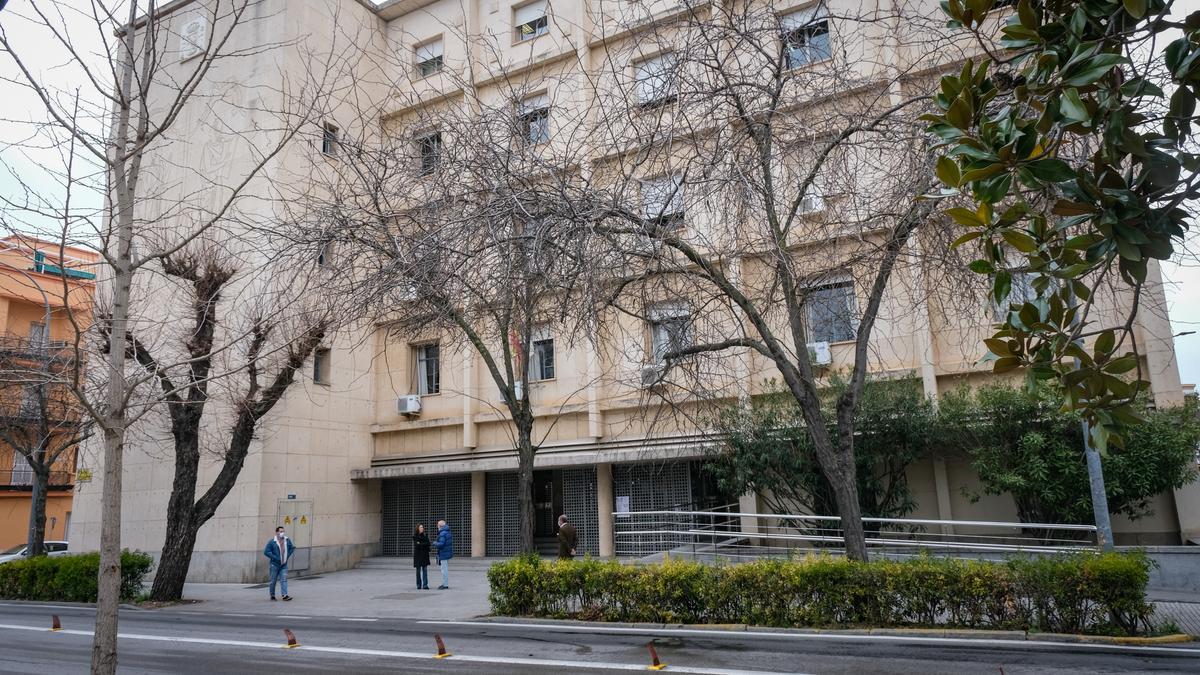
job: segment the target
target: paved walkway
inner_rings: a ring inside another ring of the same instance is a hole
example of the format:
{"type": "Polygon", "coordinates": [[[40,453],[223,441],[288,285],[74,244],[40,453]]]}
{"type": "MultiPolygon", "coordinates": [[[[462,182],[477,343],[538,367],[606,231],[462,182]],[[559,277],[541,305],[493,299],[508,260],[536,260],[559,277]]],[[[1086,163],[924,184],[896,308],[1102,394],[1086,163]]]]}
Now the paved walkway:
{"type": "MultiPolygon", "coordinates": [[[[449,590],[415,590],[415,573],[408,559],[378,559],[369,559],[355,569],[306,577],[289,577],[289,592],[295,599],[290,602],[270,602],[266,584],[188,583],[184,589],[184,599],[202,601],[194,608],[198,611],[235,614],[262,614],[380,618],[407,618],[449,620],[463,620],[485,615],[490,611],[486,571],[495,560],[481,559],[455,559],[451,562],[449,590]]],[[[431,589],[440,584],[440,571],[432,565],[429,570],[431,589]]]]}

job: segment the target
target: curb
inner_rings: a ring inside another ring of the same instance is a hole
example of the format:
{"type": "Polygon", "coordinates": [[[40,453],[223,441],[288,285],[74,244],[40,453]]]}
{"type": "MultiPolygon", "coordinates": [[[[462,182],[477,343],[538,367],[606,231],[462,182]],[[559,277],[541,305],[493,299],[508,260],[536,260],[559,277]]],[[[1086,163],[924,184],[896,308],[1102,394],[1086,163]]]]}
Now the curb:
{"type": "Polygon", "coordinates": [[[493,623],[523,624],[554,623],[566,626],[631,628],[644,630],[673,629],[707,630],[715,633],[749,631],[787,634],[832,635],[864,635],[884,637],[931,637],[953,639],[972,639],[1021,640],[1025,641],[1070,644],[1105,644],[1129,646],[1144,646],[1193,642],[1197,637],[1182,633],[1149,637],[1129,637],[1094,635],[1049,633],[1029,633],[1024,631],[982,630],[947,628],[858,628],[836,629],[761,627],[743,624],[701,624],[598,622],[567,619],[486,616],[478,620],[493,623]]]}

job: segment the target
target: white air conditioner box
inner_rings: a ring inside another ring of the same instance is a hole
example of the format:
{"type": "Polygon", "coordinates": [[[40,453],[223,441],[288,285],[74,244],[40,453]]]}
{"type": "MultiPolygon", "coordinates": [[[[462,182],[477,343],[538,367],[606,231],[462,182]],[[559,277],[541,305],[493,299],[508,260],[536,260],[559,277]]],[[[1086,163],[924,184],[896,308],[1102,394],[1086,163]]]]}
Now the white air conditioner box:
{"type": "Polygon", "coordinates": [[[399,396],[396,401],[396,406],[397,414],[402,415],[418,415],[421,410],[421,397],[417,395],[399,396]]]}
{"type": "Polygon", "coordinates": [[[832,356],[829,342],[815,342],[807,344],[810,360],[812,364],[820,366],[830,365],[832,362],[832,356]]]}
{"type": "Polygon", "coordinates": [[[641,383],[643,387],[650,387],[659,383],[663,376],[665,371],[665,364],[653,364],[642,368],[640,372],[641,383]]]}

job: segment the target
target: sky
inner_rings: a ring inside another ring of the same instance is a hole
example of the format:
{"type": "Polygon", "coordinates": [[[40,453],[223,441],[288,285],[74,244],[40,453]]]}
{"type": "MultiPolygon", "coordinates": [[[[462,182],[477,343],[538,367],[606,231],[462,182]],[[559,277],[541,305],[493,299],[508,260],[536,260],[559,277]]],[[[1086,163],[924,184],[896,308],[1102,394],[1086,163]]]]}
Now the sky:
{"type": "MultiPolygon", "coordinates": [[[[55,189],[55,179],[42,169],[57,164],[58,154],[45,150],[31,150],[17,146],[29,138],[33,126],[42,119],[40,103],[29,90],[14,83],[18,72],[6,54],[0,54],[0,157],[0,191],[7,198],[19,197],[19,189],[9,170],[18,171],[23,180],[50,192],[55,189]]],[[[1181,379],[1185,383],[1200,384],[1200,256],[1200,224],[1195,224],[1187,247],[1192,253],[1162,264],[1170,315],[1181,379]],[[1191,331],[1195,334],[1180,335],[1191,331]]],[[[61,67],[66,59],[60,46],[21,27],[19,15],[28,12],[28,0],[11,0],[0,14],[0,26],[18,45],[31,67],[65,90],[74,89],[80,71],[61,67]]],[[[102,48],[94,27],[89,31],[78,15],[68,10],[64,15],[68,23],[75,26],[74,35],[87,52],[100,52],[102,48]]],[[[1200,0],[1176,0],[1174,15],[1181,16],[1200,9],[1200,0]]],[[[70,8],[74,5],[69,1],[62,6],[70,8]]]]}

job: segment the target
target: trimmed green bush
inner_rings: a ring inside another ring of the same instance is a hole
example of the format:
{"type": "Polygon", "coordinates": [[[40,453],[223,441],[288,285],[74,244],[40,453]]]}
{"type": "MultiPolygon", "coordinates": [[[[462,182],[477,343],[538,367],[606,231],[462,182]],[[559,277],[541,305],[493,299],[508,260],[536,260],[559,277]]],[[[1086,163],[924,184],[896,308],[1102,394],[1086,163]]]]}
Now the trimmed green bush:
{"type": "Polygon", "coordinates": [[[1139,553],[1108,553],[1013,559],[999,562],[923,557],[899,561],[881,559],[862,563],[820,554],[796,560],[766,560],[730,565],[710,565],[672,560],[652,565],[632,565],[590,559],[563,561],[526,556],[493,565],[488,573],[492,612],[499,615],[658,623],[735,623],[779,627],[869,626],[882,627],[942,627],[1131,635],[1148,628],[1152,608],[1144,596],[1151,562],[1139,553]]]}
{"type": "MultiPolygon", "coordinates": [[[[99,553],[78,554],[80,555],[42,556],[0,564],[0,598],[11,599],[49,601],[97,602],[98,586],[99,553]]],[[[153,566],[153,558],[146,553],[123,551],[121,557],[121,571],[122,575],[121,600],[134,600],[141,592],[144,578],[153,566]]]]}

